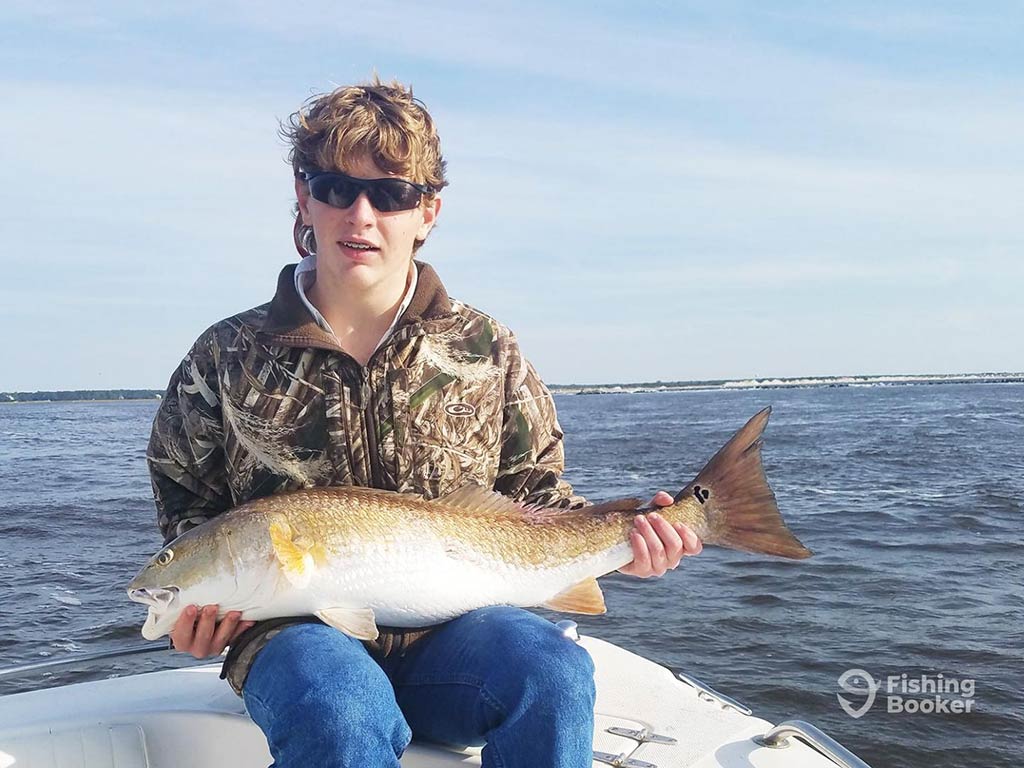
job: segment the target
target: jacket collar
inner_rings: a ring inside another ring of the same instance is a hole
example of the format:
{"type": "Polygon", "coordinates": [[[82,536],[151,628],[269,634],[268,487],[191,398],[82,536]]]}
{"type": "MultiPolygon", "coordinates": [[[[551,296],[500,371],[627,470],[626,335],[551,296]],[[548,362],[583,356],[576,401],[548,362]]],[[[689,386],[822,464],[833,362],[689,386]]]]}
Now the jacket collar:
{"type": "MultiPolygon", "coordinates": [[[[303,346],[342,351],[335,338],[320,327],[302,302],[295,289],[294,275],[297,264],[288,264],[280,272],[276,293],[270,304],[268,313],[259,332],[270,337],[269,341],[287,346],[303,346]]],[[[418,276],[417,285],[410,304],[396,326],[395,333],[407,326],[450,317],[453,311],[450,299],[436,272],[429,264],[417,260],[418,276]]]]}

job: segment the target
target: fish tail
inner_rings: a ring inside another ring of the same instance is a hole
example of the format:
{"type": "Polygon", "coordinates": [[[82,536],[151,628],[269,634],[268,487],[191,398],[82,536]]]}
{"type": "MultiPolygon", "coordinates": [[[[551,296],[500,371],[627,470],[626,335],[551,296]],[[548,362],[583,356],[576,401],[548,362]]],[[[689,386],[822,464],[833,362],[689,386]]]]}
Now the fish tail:
{"type": "Polygon", "coordinates": [[[766,408],[749,420],[707,464],[693,481],[675,496],[676,503],[692,498],[701,504],[708,523],[703,539],[707,543],[740,550],[795,559],[807,558],[812,554],[788,529],[779,512],[775,497],[765,477],[760,454],[762,434],[772,409],[766,408]]]}

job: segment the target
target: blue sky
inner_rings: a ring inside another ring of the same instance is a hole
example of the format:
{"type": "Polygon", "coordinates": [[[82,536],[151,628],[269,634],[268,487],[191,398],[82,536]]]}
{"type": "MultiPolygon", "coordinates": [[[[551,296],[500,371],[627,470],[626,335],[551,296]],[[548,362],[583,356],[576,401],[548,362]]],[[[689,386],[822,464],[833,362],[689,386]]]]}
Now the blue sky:
{"type": "Polygon", "coordinates": [[[277,124],[313,93],[380,74],[410,82],[438,120],[451,180],[440,222],[420,256],[437,267],[451,293],[509,324],[545,379],[554,383],[861,374],[942,373],[1024,369],[1024,141],[1024,3],[683,2],[265,3],[72,3],[13,0],[0,5],[0,139],[5,157],[0,188],[0,320],[6,330],[0,390],[161,387],[194,338],[217,319],[270,299],[279,267],[295,258],[290,236],[292,189],[277,124]]]}

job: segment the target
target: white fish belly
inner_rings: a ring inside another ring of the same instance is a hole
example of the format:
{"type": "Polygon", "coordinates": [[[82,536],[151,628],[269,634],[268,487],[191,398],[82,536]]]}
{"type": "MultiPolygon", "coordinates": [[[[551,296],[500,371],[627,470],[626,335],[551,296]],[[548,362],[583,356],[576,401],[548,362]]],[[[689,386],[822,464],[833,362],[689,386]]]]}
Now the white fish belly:
{"type": "Polygon", "coordinates": [[[582,580],[609,572],[629,561],[631,557],[629,544],[554,568],[527,568],[477,557],[457,556],[441,543],[421,541],[402,558],[399,548],[362,551],[355,557],[336,560],[330,567],[319,570],[307,588],[297,591],[304,594],[280,595],[278,599],[296,606],[304,602],[310,611],[333,607],[372,608],[380,626],[417,627],[439,623],[484,606],[505,604],[526,607],[540,605],[582,580]]]}

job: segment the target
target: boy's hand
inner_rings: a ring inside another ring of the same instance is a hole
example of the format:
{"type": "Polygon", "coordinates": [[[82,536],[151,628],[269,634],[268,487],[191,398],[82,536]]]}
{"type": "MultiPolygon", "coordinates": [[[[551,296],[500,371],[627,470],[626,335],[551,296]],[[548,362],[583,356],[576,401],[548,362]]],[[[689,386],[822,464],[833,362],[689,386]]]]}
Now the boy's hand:
{"type": "MultiPolygon", "coordinates": [[[[630,535],[634,558],[632,562],[621,568],[618,572],[642,578],[660,577],[666,572],[677,567],[682,557],[699,554],[702,550],[702,545],[698,537],[685,525],[681,523],[673,525],[655,512],[651,512],[646,515],[638,515],[634,528],[630,535]]],[[[673,502],[672,496],[661,490],[652,499],[651,506],[670,506],[673,502]]]]}
{"type": "Polygon", "coordinates": [[[241,634],[256,623],[252,621],[241,621],[241,612],[235,611],[229,612],[219,623],[217,619],[219,605],[208,605],[199,610],[198,606],[190,605],[181,614],[170,634],[175,649],[190,654],[195,658],[200,659],[218,655],[241,634]]]}

